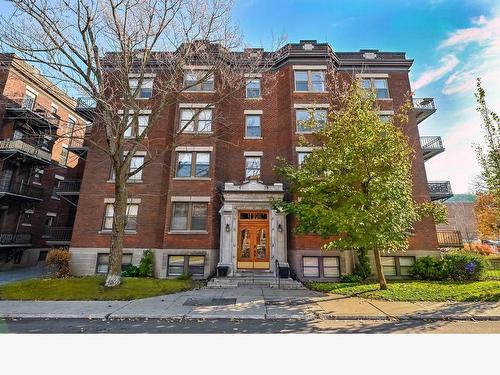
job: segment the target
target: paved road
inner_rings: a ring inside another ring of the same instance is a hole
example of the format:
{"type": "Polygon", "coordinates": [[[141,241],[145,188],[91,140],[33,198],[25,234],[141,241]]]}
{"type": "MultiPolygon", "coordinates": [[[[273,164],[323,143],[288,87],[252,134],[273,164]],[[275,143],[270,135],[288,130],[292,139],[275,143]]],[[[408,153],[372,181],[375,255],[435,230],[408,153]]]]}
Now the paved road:
{"type": "Polygon", "coordinates": [[[342,320],[320,320],[312,321],[290,320],[240,320],[218,319],[205,320],[139,319],[92,320],[86,319],[0,319],[0,333],[500,333],[500,321],[436,321],[432,322],[420,320],[396,321],[364,320],[360,321],[342,320]]]}
{"type": "Polygon", "coordinates": [[[39,264],[39,265],[31,267],[22,268],[5,271],[0,272],[0,285],[16,281],[38,277],[46,274],[46,270],[44,264],[39,264]]]}

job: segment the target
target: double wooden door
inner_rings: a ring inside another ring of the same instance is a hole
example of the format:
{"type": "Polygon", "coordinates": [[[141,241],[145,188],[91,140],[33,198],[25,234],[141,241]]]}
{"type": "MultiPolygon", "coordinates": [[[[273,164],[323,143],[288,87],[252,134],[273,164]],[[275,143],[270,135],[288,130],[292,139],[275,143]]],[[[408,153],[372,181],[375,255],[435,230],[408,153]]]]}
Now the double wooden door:
{"type": "Polygon", "coordinates": [[[238,244],[237,265],[238,269],[269,269],[270,264],[269,261],[270,257],[269,250],[269,224],[267,211],[246,211],[240,213],[238,224],[238,244]]]}

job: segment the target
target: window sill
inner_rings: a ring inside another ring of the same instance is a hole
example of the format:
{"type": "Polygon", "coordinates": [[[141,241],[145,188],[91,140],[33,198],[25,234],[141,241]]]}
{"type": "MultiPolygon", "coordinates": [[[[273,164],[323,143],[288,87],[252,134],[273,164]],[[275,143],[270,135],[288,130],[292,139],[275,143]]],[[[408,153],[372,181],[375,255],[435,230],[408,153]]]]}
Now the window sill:
{"type": "Polygon", "coordinates": [[[311,135],[317,133],[314,131],[298,132],[296,130],[295,134],[298,135],[311,135]]]}
{"type": "Polygon", "coordinates": [[[205,91],[207,90],[184,90],[183,93],[190,93],[188,94],[195,93],[208,93],[213,94],[217,92],[215,90],[211,90],[205,91]]]}
{"type": "Polygon", "coordinates": [[[31,182],[31,184],[40,186],[43,185],[39,182],[33,182],[35,181],[31,182]]]}
{"type": "Polygon", "coordinates": [[[178,131],[177,134],[181,134],[196,135],[213,135],[213,131],[207,132],[185,131],[178,131]]]}
{"type": "Polygon", "coordinates": [[[263,99],[262,97],[251,98],[245,97],[245,100],[255,101],[259,101],[263,99]]]}
{"type": "Polygon", "coordinates": [[[306,93],[315,94],[325,94],[329,92],[327,91],[300,91],[294,90],[293,93],[297,93],[302,94],[306,93]]]}
{"type": "Polygon", "coordinates": [[[376,98],[376,100],[385,101],[391,101],[394,99],[392,98],[376,98]]]}
{"type": "Polygon", "coordinates": [[[55,196],[51,196],[50,198],[54,200],[60,200],[60,198],[55,196]]]}
{"type": "Polygon", "coordinates": [[[264,138],[262,137],[244,137],[244,140],[261,140],[264,138]]]}
{"type": "Polygon", "coordinates": [[[32,227],[32,224],[22,223],[21,226],[30,227],[32,227]]]}
{"type": "MultiPolygon", "coordinates": [[[[127,180],[126,183],[129,184],[142,184],[143,182],[143,180],[127,180]]],[[[107,180],[106,183],[114,183],[117,181],[115,180],[107,180]]]]}
{"type": "Polygon", "coordinates": [[[193,235],[199,234],[203,235],[204,234],[208,234],[208,231],[199,230],[201,231],[195,230],[173,230],[175,231],[170,231],[166,234],[173,234],[171,235],[180,234],[195,234],[193,235]]]}
{"type": "MultiPolygon", "coordinates": [[[[98,231],[98,234],[112,234],[112,230],[103,229],[98,231]]],[[[137,231],[135,230],[125,230],[125,235],[133,235],[137,234],[137,231]]]]}
{"type": "Polygon", "coordinates": [[[211,179],[211,177],[174,177],[173,180],[176,181],[210,181],[211,179]]]}

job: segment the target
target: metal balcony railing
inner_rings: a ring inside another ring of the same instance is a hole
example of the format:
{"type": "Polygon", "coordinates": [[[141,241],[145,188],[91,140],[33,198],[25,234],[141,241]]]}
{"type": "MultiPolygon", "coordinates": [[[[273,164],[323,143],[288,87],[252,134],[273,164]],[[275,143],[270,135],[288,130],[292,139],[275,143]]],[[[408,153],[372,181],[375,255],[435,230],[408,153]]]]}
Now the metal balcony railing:
{"type": "Polygon", "coordinates": [[[71,227],[57,227],[45,226],[44,229],[44,236],[48,237],[48,241],[51,242],[68,242],[71,240],[73,228],[71,227]]]}
{"type": "Polygon", "coordinates": [[[460,231],[452,230],[438,230],[437,233],[438,243],[440,247],[463,247],[463,243],[460,231]]]}
{"type": "Polygon", "coordinates": [[[424,161],[428,160],[434,156],[444,151],[442,140],[440,136],[420,136],[420,141],[424,159],[424,161]]]}
{"type": "Polygon", "coordinates": [[[59,181],[58,186],[54,186],[54,195],[58,194],[61,195],[78,195],[80,191],[81,184],[81,180],[65,180],[63,181],[59,181]]]}
{"type": "Polygon", "coordinates": [[[1,233],[0,236],[0,245],[29,245],[31,244],[32,236],[30,233],[1,233]]]}
{"type": "Polygon", "coordinates": [[[46,151],[41,148],[37,146],[32,145],[23,141],[19,139],[12,140],[6,139],[0,141],[0,151],[17,151],[37,159],[45,161],[50,163],[52,156],[50,152],[46,151]]]}
{"type": "Polygon", "coordinates": [[[28,97],[27,96],[22,98],[10,98],[11,102],[5,107],[12,112],[20,112],[16,114],[16,118],[27,118],[26,114],[28,114],[30,119],[38,121],[41,125],[48,126],[58,127],[60,122],[60,116],[46,108],[36,102],[36,98],[28,97]],[[21,114],[25,114],[24,116],[21,114]]]}
{"type": "Polygon", "coordinates": [[[452,193],[451,185],[449,181],[429,181],[428,184],[429,193],[431,200],[445,200],[453,196],[453,191],[452,193]]]}
{"type": "Polygon", "coordinates": [[[7,194],[19,196],[31,199],[41,200],[43,193],[43,188],[35,186],[30,185],[23,181],[12,181],[4,179],[0,175],[0,196],[7,194]]]}
{"type": "Polygon", "coordinates": [[[416,114],[417,123],[421,122],[434,113],[436,110],[433,98],[413,98],[413,104],[414,110],[416,114]]]}

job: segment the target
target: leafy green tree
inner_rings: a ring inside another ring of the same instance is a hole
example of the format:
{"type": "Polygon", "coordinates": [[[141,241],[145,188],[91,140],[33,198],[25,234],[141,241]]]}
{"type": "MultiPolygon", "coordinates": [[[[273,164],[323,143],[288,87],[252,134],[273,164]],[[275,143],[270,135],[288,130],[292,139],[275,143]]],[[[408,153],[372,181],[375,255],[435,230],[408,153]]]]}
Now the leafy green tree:
{"type": "MultiPolygon", "coordinates": [[[[405,104],[391,122],[382,121],[378,115],[374,95],[360,89],[358,83],[353,83],[348,90],[332,95],[329,113],[323,127],[315,133],[315,144],[320,145],[309,154],[299,169],[281,159],[276,168],[277,172],[288,181],[295,199],[291,202],[276,203],[277,207],[295,215],[298,220],[296,231],[300,233],[314,233],[327,239],[324,250],[338,249],[342,250],[363,249],[374,252],[377,273],[381,289],[388,289],[381,265],[381,253],[404,250],[408,247],[408,237],[415,222],[430,215],[438,221],[445,221],[446,209],[443,204],[416,203],[412,197],[411,165],[414,153],[401,129],[408,121],[407,115],[411,104],[405,104]]],[[[319,124],[312,114],[304,125],[316,130],[319,124]]],[[[307,144],[304,138],[301,143],[307,144]]]]}
{"type": "Polygon", "coordinates": [[[477,105],[477,109],[481,116],[482,122],[482,127],[484,131],[485,146],[476,145],[475,147],[479,163],[482,168],[480,179],[480,190],[491,193],[494,197],[496,202],[496,206],[500,208],[500,119],[499,115],[489,109],[486,103],[486,94],[481,84],[481,79],[477,78],[477,90],[475,94],[477,105]]]}

